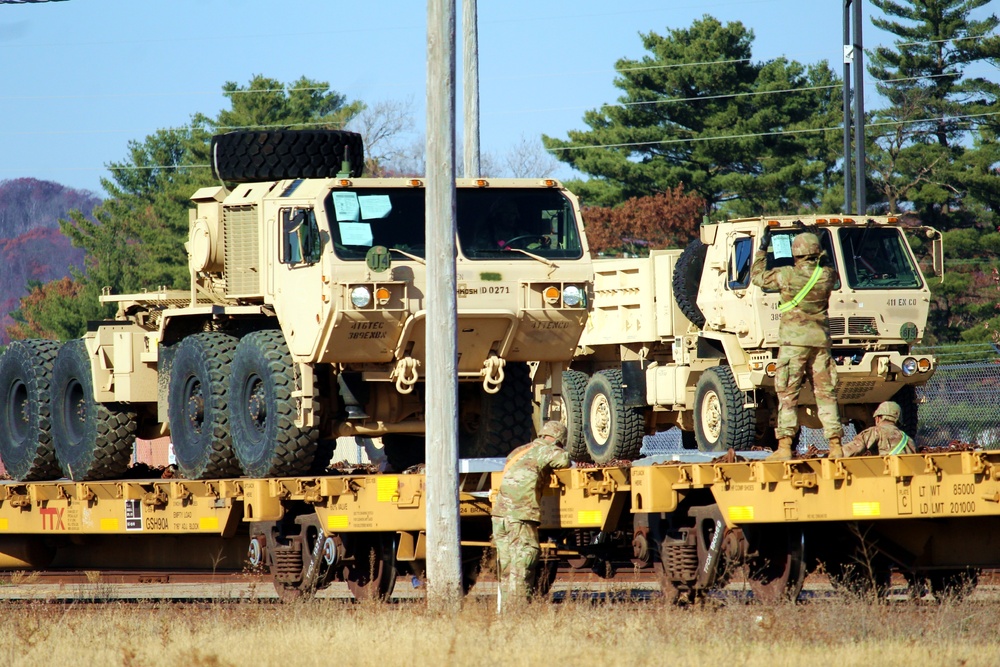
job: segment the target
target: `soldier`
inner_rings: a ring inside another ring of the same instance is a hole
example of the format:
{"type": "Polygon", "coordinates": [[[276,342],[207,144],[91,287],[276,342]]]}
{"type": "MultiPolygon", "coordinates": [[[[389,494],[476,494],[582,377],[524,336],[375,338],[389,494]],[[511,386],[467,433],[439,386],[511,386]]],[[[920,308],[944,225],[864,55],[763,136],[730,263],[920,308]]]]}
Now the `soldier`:
{"type": "Polygon", "coordinates": [[[534,575],[540,552],[538,533],[540,521],[540,496],[552,470],[570,467],[570,456],[563,448],[567,433],[566,426],[556,421],[548,421],[543,426],[537,439],[510,452],[507,459],[500,488],[492,510],[493,535],[497,551],[499,570],[498,606],[507,599],[524,601],[530,598],[534,575]]]}
{"type": "Polygon", "coordinates": [[[896,426],[901,414],[901,408],[896,402],[887,401],[880,404],[874,413],[875,425],[862,431],[853,439],[843,446],[843,455],[848,457],[870,453],[874,446],[877,450],[877,454],[882,456],[906,453],[916,453],[912,438],[896,426]]]}
{"type": "Polygon", "coordinates": [[[797,409],[800,390],[807,375],[811,380],[818,410],[818,415],[829,443],[830,457],[843,456],[841,444],[843,431],[836,399],[836,367],[832,357],[828,318],[829,297],[835,282],[835,274],[832,268],[822,265],[823,253],[818,236],[809,232],[799,233],[791,243],[791,254],[794,258],[794,266],[766,269],[767,248],[770,242],[770,229],[763,233],[751,270],[752,283],[762,288],[780,291],[779,347],[775,383],[779,404],[776,430],[778,448],[767,460],[789,460],[792,456],[792,442],[799,429],[797,409]]]}

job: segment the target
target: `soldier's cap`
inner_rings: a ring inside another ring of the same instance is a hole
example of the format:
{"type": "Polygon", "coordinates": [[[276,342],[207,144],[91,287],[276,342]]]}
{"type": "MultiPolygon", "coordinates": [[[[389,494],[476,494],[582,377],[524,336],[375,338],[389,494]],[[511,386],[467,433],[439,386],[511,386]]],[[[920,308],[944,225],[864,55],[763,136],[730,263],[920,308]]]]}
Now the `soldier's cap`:
{"type": "Polygon", "coordinates": [[[880,416],[890,421],[897,422],[901,415],[901,408],[898,403],[891,401],[884,401],[876,409],[873,416],[876,417],[880,416]]]}
{"type": "Polygon", "coordinates": [[[561,421],[549,420],[543,425],[539,433],[539,437],[547,436],[553,438],[561,445],[566,442],[567,434],[567,428],[561,421]]]}
{"type": "Polygon", "coordinates": [[[818,236],[811,232],[804,232],[799,234],[793,239],[791,249],[792,255],[796,257],[803,256],[820,255],[822,250],[818,236]]]}

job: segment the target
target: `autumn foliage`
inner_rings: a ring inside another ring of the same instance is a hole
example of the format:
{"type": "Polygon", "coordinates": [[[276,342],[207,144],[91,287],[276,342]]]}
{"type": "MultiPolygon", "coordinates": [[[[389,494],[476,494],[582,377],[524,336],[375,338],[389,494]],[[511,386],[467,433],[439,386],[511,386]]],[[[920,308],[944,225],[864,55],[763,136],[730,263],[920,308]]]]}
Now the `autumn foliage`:
{"type": "Polygon", "coordinates": [[[615,208],[599,207],[583,207],[583,215],[585,228],[591,252],[595,254],[612,255],[646,255],[650,249],[673,247],[683,247],[695,236],[705,210],[705,201],[699,196],[685,193],[681,184],[671,190],[649,196],[633,197],[615,208]]]}

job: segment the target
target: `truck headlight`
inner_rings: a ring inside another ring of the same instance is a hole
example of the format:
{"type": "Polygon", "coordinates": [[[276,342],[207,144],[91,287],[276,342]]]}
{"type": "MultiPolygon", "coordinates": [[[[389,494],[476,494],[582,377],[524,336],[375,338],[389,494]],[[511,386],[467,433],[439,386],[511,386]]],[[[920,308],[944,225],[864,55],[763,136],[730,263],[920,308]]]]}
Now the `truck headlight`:
{"type": "Polygon", "coordinates": [[[904,376],[908,377],[914,375],[917,371],[917,360],[911,357],[906,357],[903,361],[901,365],[901,370],[904,376]]]}
{"type": "Polygon", "coordinates": [[[363,286],[358,286],[351,289],[350,298],[352,303],[357,309],[366,308],[371,302],[371,294],[367,287],[363,286]]]}
{"type": "Polygon", "coordinates": [[[581,289],[577,286],[573,285],[569,285],[564,287],[562,294],[562,299],[565,306],[574,307],[581,305],[584,300],[584,295],[581,289]]]}

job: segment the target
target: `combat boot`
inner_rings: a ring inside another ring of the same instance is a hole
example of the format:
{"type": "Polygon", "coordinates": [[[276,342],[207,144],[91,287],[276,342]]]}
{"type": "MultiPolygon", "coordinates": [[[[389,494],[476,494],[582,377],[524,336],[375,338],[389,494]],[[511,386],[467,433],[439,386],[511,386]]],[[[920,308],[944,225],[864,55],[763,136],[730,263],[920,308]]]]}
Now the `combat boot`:
{"type": "Polygon", "coordinates": [[[842,445],[842,439],[838,435],[833,437],[829,438],[829,449],[828,458],[842,458],[844,455],[842,445]]]}
{"type": "Polygon", "coordinates": [[[778,448],[764,460],[769,461],[782,461],[791,459],[793,455],[792,448],[792,444],[793,438],[785,436],[778,439],[778,448]]]}

